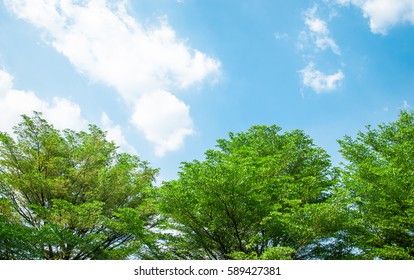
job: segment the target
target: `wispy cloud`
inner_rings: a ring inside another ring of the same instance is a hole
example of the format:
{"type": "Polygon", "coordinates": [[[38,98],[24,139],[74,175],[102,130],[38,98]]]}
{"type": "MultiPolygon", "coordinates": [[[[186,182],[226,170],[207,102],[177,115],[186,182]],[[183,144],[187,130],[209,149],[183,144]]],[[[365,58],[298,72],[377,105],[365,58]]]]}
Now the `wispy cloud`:
{"type": "Polygon", "coordinates": [[[275,39],[278,40],[284,40],[289,38],[289,35],[286,33],[279,32],[275,32],[274,35],[275,39]]]}
{"type": "Polygon", "coordinates": [[[408,23],[414,25],[414,1],[410,0],[336,0],[339,4],[343,5],[347,5],[351,4],[356,6],[362,10],[364,17],[369,19],[370,30],[374,33],[387,34],[388,30],[394,26],[400,24],[404,23],[408,23]]]}
{"type": "Polygon", "coordinates": [[[411,107],[406,99],[405,101],[404,99],[403,104],[403,109],[407,109],[411,107]]]}
{"type": "Polygon", "coordinates": [[[304,86],[312,88],[316,93],[320,93],[332,91],[336,90],[340,85],[345,76],[341,70],[339,70],[332,74],[328,75],[316,69],[315,68],[315,64],[311,61],[305,68],[299,71],[302,76],[304,86]]]}
{"type": "MultiPolygon", "coordinates": [[[[298,71],[301,76],[303,86],[311,88],[314,92],[319,93],[334,91],[340,86],[345,77],[344,73],[340,70],[338,70],[334,73],[327,74],[316,68],[316,65],[314,61],[316,57],[321,56],[323,51],[332,51],[336,56],[341,56],[340,48],[332,37],[329,29],[328,22],[319,15],[318,6],[314,4],[311,8],[307,9],[303,14],[304,29],[299,34],[297,44],[298,49],[301,50],[303,58],[307,61],[307,65],[302,69],[298,71]]],[[[329,18],[333,17],[332,11],[329,18]]],[[[302,90],[302,97],[303,95],[303,88],[302,90]]]]}
{"type": "Polygon", "coordinates": [[[67,57],[78,71],[88,76],[91,80],[104,83],[115,88],[128,106],[131,113],[131,123],[144,134],[147,140],[154,143],[157,154],[161,156],[167,152],[179,149],[183,144],[184,138],[193,133],[193,126],[189,113],[188,106],[173,95],[172,91],[185,88],[203,81],[210,76],[217,79],[220,72],[220,61],[210,57],[204,53],[187,45],[186,41],[178,38],[174,30],[169,24],[166,18],[162,18],[156,23],[143,26],[127,13],[126,1],[115,2],[100,0],[86,1],[86,5],[79,2],[59,0],[5,0],[7,7],[18,17],[24,19],[44,31],[48,42],[60,53],[67,57]],[[154,125],[154,118],[161,125],[154,125]]]}
{"type": "Polygon", "coordinates": [[[335,54],[340,55],[341,53],[339,47],[334,40],[330,35],[330,33],[327,22],[318,16],[317,11],[317,6],[313,6],[313,7],[307,10],[304,14],[304,22],[307,26],[307,30],[302,32],[301,36],[303,41],[305,37],[309,43],[310,40],[318,49],[324,50],[329,49],[335,54]]]}

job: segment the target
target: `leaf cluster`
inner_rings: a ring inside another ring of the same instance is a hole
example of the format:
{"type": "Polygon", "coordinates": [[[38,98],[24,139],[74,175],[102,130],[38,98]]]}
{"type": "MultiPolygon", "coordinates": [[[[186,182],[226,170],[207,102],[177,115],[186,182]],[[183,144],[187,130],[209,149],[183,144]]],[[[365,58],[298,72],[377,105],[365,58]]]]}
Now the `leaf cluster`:
{"type": "MultiPolygon", "coordinates": [[[[6,226],[13,228],[20,228],[30,242],[23,242],[35,248],[34,254],[28,254],[27,258],[72,259],[122,258],[131,254],[131,248],[136,249],[134,243],[147,233],[146,226],[150,226],[154,213],[153,206],[148,202],[153,194],[152,183],[158,171],[137,157],[124,153],[118,153],[115,144],[106,140],[105,133],[92,124],[87,132],[77,132],[70,130],[59,131],[42,119],[40,113],[36,113],[33,117],[23,116],[23,120],[14,130],[14,138],[4,133],[0,133],[0,197],[7,202],[2,205],[0,214],[6,226]]],[[[3,258],[14,258],[12,254],[3,258]]],[[[24,257],[16,255],[16,259],[24,257]]]]}

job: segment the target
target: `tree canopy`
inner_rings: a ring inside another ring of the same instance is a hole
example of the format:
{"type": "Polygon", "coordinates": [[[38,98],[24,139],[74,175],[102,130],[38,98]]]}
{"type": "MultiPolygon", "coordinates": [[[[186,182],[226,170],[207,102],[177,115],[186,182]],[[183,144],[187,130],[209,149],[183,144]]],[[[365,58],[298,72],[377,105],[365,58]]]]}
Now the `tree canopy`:
{"type": "Polygon", "coordinates": [[[90,125],[87,131],[57,130],[37,113],[30,117],[24,115],[12,134],[0,133],[0,259],[259,259],[414,259],[414,112],[402,111],[397,121],[360,131],[355,137],[346,136],[339,141],[344,162],[338,167],[332,166],[329,155],[301,130],[285,131],[277,126],[254,125],[245,132],[229,133],[228,139],[217,139],[216,149],[206,150],[204,159],[182,163],[177,179],[153,186],[159,170],[137,156],[119,152],[117,145],[105,139],[107,134],[94,125],[90,125]]]}
{"type": "Polygon", "coordinates": [[[351,210],[350,214],[351,221],[349,230],[356,247],[362,250],[361,257],[370,259],[374,258],[389,259],[414,259],[414,114],[406,111],[402,111],[398,120],[392,123],[380,125],[376,128],[367,127],[367,132],[359,132],[355,139],[348,136],[339,141],[342,155],[348,162],[344,167],[342,174],[343,185],[347,192],[346,197],[351,210]]]}
{"type": "Polygon", "coordinates": [[[118,152],[115,144],[106,140],[105,133],[95,126],[89,126],[88,132],[75,132],[71,130],[59,131],[43,119],[39,113],[35,113],[33,117],[23,116],[23,120],[14,130],[14,137],[0,133],[0,229],[2,247],[0,257],[10,259],[113,259],[124,258],[133,252],[137,252],[145,245],[154,212],[150,202],[153,195],[152,183],[157,171],[136,156],[118,152]]]}
{"type": "Polygon", "coordinates": [[[334,186],[335,178],[327,153],[322,149],[315,146],[310,138],[301,131],[297,130],[281,134],[278,126],[254,126],[246,132],[236,134],[230,133],[228,140],[222,139],[217,141],[217,150],[206,151],[206,160],[183,163],[177,180],[165,183],[161,188],[160,198],[162,214],[170,219],[170,224],[177,232],[167,245],[170,252],[181,258],[214,259],[253,258],[305,258],[310,252],[313,244],[335,232],[335,220],[340,218],[332,205],[326,204],[330,189],[334,186]]]}

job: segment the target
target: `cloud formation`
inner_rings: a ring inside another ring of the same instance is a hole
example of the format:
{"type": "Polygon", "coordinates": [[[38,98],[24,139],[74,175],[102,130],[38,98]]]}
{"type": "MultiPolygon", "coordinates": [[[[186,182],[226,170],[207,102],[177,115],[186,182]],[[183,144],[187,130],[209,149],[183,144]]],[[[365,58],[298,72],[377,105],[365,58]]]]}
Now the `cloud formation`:
{"type": "Polygon", "coordinates": [[[327,22],[320,18],[317,14],[317,7],[315,6],[306,11],[304,15],[305,15],[304,21],[308,29],[307,31],[302,32],[301,38],[307,41],[311,40],[318,49],[323,50],[329,49],[337,55],[340,55],[340,49],[334,40],[330,35],[330,32],[328,27],[327,22]]]}
{"type": "Polygon", "coordinates": [[[162,18],[155,24],[146,27],[129,15],[126,8],[127,1],[114,2],[103,0],[78,1],[60,0],[5,0],[6,5],[16,16],[25,20],[44,31],[48,42],[60,53],[67,57],[78,71],[88,76],[92,81],[101,82],[115,88],[131,110],[131,123],[142,132],[148,141],[154,143],[157,154],[161,156],[166,152],[178,149],[182,146],[185,136],[193,134],[193,127],[187,106],[170,92],[178,89],[182,89],[201,82],[209,76],[218,77],[220,69],[220,62],[195,49],[188,46],[185,41],[178,38],[166,18],[162,18]],[[154,116],[157,122],[164,125],[153,126],[154,116]],[[148,100],[156,100],[161,102],[152,102],[148,100]]]}
{"type": "Polygon", "coordinates": [[[69,128],[75,130],[81,130],[87,128],[87,122],[82,117],[79,105],[67,99],[58,97],[54,97],[50,103],[40,99],[34,92],[14,89],[13,78],[9,73],[4,70],[0,70],[0,114],[1,118],[0,127],[0,131],[11,133],[12,131],[12,127],[20,122],[22,114],[31,115],[35,111],[39,111],[43,113],[43,117],[59,129],[64,129],[69,128]]]}
{"type": "MultiPolygon", "coordinates": [[[[17,125],[21,120],[21,115],[25,114],[29,116],[35,111],[42,112],[42,116],[57,129],[62,130],[68,128],[77,131],[86,130],[89,122],[82,117],[80,106],[69,99],[58,97],[53,97],[50,103],[38,97],[34,92],[25,90],[19,90],[14,88],[13,80],[13,76],[5,70],[0,70],[0,131],[9,133],[13,132],[13,126],[17,125]]],[[[101,121],[102,129],[107,131],[107,139],[116,143],[124,151],[136,154],[135,149],[127,142],[120,126],[113,123],[109,118],[106,113],[102,113],[101,121]]]]}
{"type": "Polygon", "coordinates": [[[324,73],[317,69],[315,64],[313,61],[316,53],[320,56],[321,52],[316,52],[314,50],[322,51],[331,50],[336,56],[341,56],[341,52],[339,47],[331,36],[327,21],[323,20],[318,14],[318,8],[316,5],[306,10],[303,14],[303,21],[306,28],[300,32],[298,39],[297,45],[300,50],[305,51],[310,45],[312,50],[311,56],[308,54],[303,56],[308,62],[307,66],[298,71],[301,76],[303,86],[309,87],[318,94],[325,92],[335,91],[338,88],[345,77],[344,73],[340,70],[331,74],[324,73]]]}
{"type": "Polygon", "coordinates": [[[371,31],[375,33],[386,35],[389,29],[396,25],[404,23],[408,23],[414,26],[414,1],[410,0],[336,0],[339,4],[346,5],[354,5],[361,9],[365,18],[368,18],[371,31]]]}
{"type": "Polygon", "coordinates": [[[109,141],[113,141],[114,142],[119,146],[122,151],[127,152],[131,154],[139,154],[133,146],[129,144],[124,135],[121,126],[118,124],[114,124],[113,122],[105,112],[104,111],[101,115],[101,122],[102,130],[106,131],[107,133],[106,137],[109,141]]]}
{"type": "Polygon", "coordinates": [[[148,140],[156,144],[155,154],[158,156],[163,156],[168,151],[172,151],[179,148],[184,137],[193,133],[192,122],[189,112],[189,106],[170,93],[165,91],[159,91],[142,96],[135,105],[134,113],[131,120],[133,124],[143,132],[148,140]],[[153,109],[157,107],[157,111],[153,109]]]}
{"type": "Polygon", "coordinates": [[[316,93],[320,93],[332,91],[337,89],[340,85],[345,76],[341,70],[329,75],[323,73],[315,68],[315,64],[311,61],[305,68],[299,71],[301,73],[304,85],[312,88],[316,93]]]}

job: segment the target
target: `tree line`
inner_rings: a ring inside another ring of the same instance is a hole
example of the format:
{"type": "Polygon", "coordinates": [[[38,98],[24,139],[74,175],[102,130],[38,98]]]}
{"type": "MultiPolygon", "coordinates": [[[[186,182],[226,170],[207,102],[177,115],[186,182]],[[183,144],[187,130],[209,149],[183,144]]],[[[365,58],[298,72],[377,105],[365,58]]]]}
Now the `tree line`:
{"type": "Polygon", "coordinates": [[[329,155],[301,130],[282,132],[281,127],[260,125],[252,127],[245,132],[229,133],[228,138],[218,140],[215,149],[207,150],[203,161],[182,162],[177,178],[155,187],[155,179],[159,171],[137,156],[119,152],[116,145],[106,139],[106,133],[94,125],[90,125],[87,131],[57,130],[36,112],[31,117],[24,115],[12,134],[0,133],[0,259],[218,259],[327,259],[414,259],[414,113],[403,110],[396,121],[374,127],[368,126],[355,137],[346,136],[338,142],[345,162],[338,166],[332,166],[329,155]]]}

